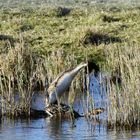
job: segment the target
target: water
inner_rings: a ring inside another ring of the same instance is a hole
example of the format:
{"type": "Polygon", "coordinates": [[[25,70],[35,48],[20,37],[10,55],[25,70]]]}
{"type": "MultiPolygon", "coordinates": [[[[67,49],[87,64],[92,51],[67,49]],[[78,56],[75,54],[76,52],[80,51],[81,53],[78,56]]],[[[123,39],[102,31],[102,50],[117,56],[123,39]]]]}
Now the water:
{"type": "MultiPolygon", "coordinates": [[[[107,129],[106,124],[106,117],[107,115],[106,110],[105,112],[91,119],[87,119],[83,117],[79,118],[74,121],[70,120],[66,120],[59,118],[51,118],[29,119],[14,119],[2,118],[1,122],[0,123],[0,140],[44,140],[42,139],[49,140],[60,140],[64,139],[69,140],[119,140],[125,139],[123,140],[136,140],[140,139],[140,131],[136,130],[135,131],[129,130],[130,131],[119,130],[119,131],[107,129]]],[[[95,107],[106,107],[106,98],[105,94],[101,93],[104,91],[104,87],[101,87],[100,81],[99,77],[97,77],[91,76],[90,89],[90,93],[91,95],[94,99],[94,103],[95,107]]],[[[81,95],[81,100],[79,97],[76,101],[74,105],[75,110],[79,111],[80,114],[84,111],[82,109],[85,98],[84,99],[81,95]]]]}
{"type": "Polygon", "coordinates": [[[33,120],[35,119],[27,120],[10,120],[5,118],[0,125],[0,140],[44,140],[42,139],[49,140],[55,140],[53,139],[60,140],[65,139],[69,140],[73,140],[77,139],[82,140],[107,140],[105,139],[112,140],[123,140],[121,139],[128,140],[136,140],[140,139],[140,132],[138,131],[123,131],[107,130],[105,126],[105,125],[93,122],[89,122],[83,118],[78,118],[80,119],[75,120],[74,126],[72,126],[72,122],[67,120],[55,119],[49,118],[43,119],[39,119],[33,120]]]}

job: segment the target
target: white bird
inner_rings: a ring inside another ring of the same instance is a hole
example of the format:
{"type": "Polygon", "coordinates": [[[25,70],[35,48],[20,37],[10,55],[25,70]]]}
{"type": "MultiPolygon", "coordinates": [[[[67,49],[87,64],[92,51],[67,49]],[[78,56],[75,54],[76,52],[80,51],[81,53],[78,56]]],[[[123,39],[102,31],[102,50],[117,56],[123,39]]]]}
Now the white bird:
{"type": "Polygon", "coordinates": [[[48,97],[49,105],[52,104],[56,103],[65,92],[70,87],[71,83],[72,82],[74,78],[80,70],[88,65],[87,63],[82,63],[80,64],[76,67],[72,69],[65,71],[58,76],[50,85],[47,91],[48,97]]]}

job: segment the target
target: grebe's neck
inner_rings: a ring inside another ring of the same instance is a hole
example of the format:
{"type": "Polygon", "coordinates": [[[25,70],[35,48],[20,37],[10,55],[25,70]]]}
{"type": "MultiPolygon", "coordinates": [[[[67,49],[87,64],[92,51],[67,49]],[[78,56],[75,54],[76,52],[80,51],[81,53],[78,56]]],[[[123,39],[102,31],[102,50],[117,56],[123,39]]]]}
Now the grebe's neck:
{"type": "Polygon", "coordinates": [[[70,72],[74,77],[82,68],[87,66],[87,63],[81,63],[83,64],[79,64],[76,68],[72,69],[72,71],[70,72]]]}

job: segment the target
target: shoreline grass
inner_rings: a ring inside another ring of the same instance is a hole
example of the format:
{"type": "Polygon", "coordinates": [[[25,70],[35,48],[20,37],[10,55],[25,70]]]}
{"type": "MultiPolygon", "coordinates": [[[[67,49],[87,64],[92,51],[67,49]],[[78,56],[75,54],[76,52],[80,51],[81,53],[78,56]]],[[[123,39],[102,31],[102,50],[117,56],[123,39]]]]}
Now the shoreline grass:
{"type": "Polygon", "coordinates": [[[113,80],[109,79],[107,81],[107,93],[109,101],[108,107],[108,122],[109,126],[114,126],[112,127],[121,126],[128,129],[128,128],[132,128],[134,126],[139,126],[140,122],[140,113],[139,98],[140,90],[139,92],[140,74],[140,60],[139,58],[140,48],[138,45],[130,44],[130,46],[119,47],[117,46],[113,48],[114,49],[116,49],[116,51],[112,50],[111,46],[106,49],[107,57],[107,62],[108,70],[110,69],[109,66],[111,66],[111,69],[114,69],[115,77],[115,83],[113,80]],[[121,80],[120,83],[118,82],[118,78],[122,79],[121,80]]]}

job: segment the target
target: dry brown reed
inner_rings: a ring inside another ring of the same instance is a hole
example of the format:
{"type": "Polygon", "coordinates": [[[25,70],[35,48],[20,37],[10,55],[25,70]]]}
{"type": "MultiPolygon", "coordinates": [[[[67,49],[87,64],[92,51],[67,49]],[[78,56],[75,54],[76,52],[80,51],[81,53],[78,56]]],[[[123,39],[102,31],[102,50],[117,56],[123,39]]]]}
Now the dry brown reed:
{"type": "Polygon", "coordinates": [[[140,90],[139,86],[140,82],[140,60],[139,56],[140,52],[140,49],[138,45],[130,44],[130,46],[126,46],[122,47],[118,46],[111,46],[107,48],[106,49],[105,53],[107,58],[106,68],[111,74],[112,72],[112,77],[113,76],[115,72],[115,83],[112,78],[108,78],[107,81],[107,93],[109,101],[108,106],[108,124],[111,126],[122,126],[131,127],[135,125],[140,124],[140,97],[139,99],[140,94],[140,90]],[[118,83],[118,78],[120,79],[118,83]]]}
{"type": "MultiPolygon", "coordinates": [[[[34,90],[43,90],[44,95],[46,92],[47,86],[51,83],[53,79],[55,79],[57,75],[66,70],[76,65],[77,65],[77,61],[73,58],[75,58],[74,54],[71,54],[71,56],[66,55],[61,49],[54,51],[50,54],[46,54],[46,56],[37,53],[31,48],[26,46],[23,40],[21,39],[20,43],[16,43],[14,47],[9,47],[9,48],[8,52],[0,54],[0,86],[1,110],[1,114],[6,114],[14,116],[23,115],[30,115],[31,100],[33,93],[34,90]],[[48,83],[47,85],[46,80],[47,78],[48,83]]],[[[77,89],[81,89],[82,85],[80,81],[81,81],[81,75],[78,75],[72,84],[72,88],[70,88],[70,92],[71,96],[66,97],[69,104],[73,104],[76,94],[75,95],[77,89]]]]}
{"type": "Polygon", "coordinates": [[[1,107],[1,113],[4,114],[8,114],[17,115],[15,116],[22,114],[26,112],[30,113],[30,103],[32,95],[32,91],[34,88],[35,82],[39,80],[44,72],[42,65],[43,65],[44,59],[39,56],[33,52],[30,48],[25,46],[23,40],[20,41],[22,42],[15,44],[15,47],[9,47],[8,53],[1,53],[0,56],[0,87],[1,107]]]}

